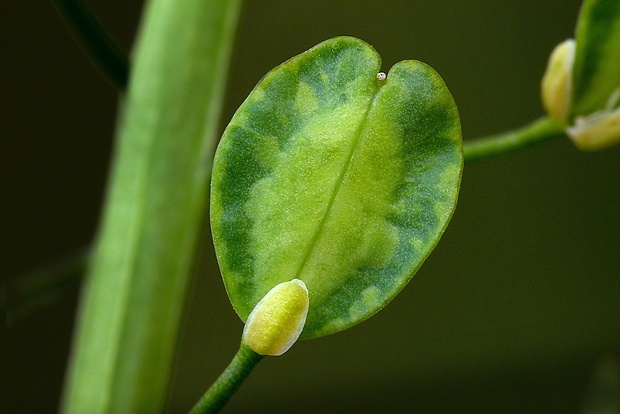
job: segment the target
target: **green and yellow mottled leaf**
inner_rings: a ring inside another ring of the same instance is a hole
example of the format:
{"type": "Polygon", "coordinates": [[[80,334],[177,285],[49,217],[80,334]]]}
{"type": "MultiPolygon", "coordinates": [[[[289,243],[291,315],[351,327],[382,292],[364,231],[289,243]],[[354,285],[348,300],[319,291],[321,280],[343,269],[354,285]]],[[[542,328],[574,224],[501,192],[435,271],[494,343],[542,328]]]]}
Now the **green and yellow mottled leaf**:
{"type": "Polygon", "coordinates": [[[211,194],[211,223],[217,256],[228,293],[235,309],[244,321],[259,300],[277,284],[297,278],[304,281],[309,292],[309,309],[302,338],[315,337],[342,330],[367,318],[382,308],[403,288],[437,243],[452,215],[456,203],[462,168],[462,142],[457,108],[442,79],[431,67],[416,61],[403,61],[393,67],[384,81],[378,77],[381,61],[375,50],[366,43],[352,37],[339,37],[324,42],[279,66],[267,74],[237,111],[224,133],[215,157],[211,194]]]}
{"type": "Polygon", "coordinates": [[[585,0],[579,18],[576,37],[577,43],[573,73],[573,82],[571,120],[577,116],[588,115],[605,108],[614,92],[620,90],[620,0],[585,0]]]}

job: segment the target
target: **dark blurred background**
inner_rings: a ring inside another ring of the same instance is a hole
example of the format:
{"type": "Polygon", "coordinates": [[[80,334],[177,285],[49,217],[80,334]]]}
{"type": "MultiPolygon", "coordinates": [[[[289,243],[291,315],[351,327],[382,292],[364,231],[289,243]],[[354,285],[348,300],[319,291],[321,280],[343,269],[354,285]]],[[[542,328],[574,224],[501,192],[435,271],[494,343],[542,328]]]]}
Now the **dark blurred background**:
{"type": "MultiPolygon", "coordinates": [[[[324,338],[298,343],[284,356],[263,361],[228,406],[226,412],[269,412],[564,413],[582,413],[597,368],[616,365],[620,344],[620,146],[596,153],[581,153],[567,140],[559,140],[508,156],[465,166],[458,209],[440,244],[404,291],[384,311],[350,330],[324,338]]],[[[363,1],[330,1],[252,0],[244,3],[231,69],[221,128],[264,73],[283,61],[334,35],[354,35],[372,44],[383,57],[385,71],[400,59],[419,59],[431,65],[443,76],[459,107],[465,139],[519,127],[542,115],[538,87],[550,50],[572,34],[581,1],[566,0],[502,2],[477,0],[363,1]]],[[[72,256],[90,244],[96,230],[113,142],[118,94],[83,55],[48,1],[24,1],[3,3],[2,111],[2,260],[0,264],[3,281],[72,256]]],[[[233,357],[243,325],[230,306],[214,262],[210,238],[206,235],[183,330],[170,395],[168,412],[185,412],[233,357]]],[[[78,295],[76,283],[52,305],[19,319],[7,332],[7,412],[56,412],[60,395],[78,295]]],[[[139,19],[142,1],[93,0],[88,3],[124,49],[129,51],[139,19]]]]}

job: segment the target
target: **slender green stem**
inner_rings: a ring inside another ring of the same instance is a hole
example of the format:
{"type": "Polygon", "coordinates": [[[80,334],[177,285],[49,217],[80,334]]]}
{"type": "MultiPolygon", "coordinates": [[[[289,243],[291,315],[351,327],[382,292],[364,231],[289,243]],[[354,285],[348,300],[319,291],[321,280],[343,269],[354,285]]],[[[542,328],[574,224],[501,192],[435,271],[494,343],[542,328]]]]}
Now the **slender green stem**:
{"type": "Polygon", "coordinates": [[[55,6],[63,17],[72,32],[93,62],[109,79],[114,84],[121,90],[125,89],[128,81],[129,69],[129,62],[125,53],[118,47],[105,30],[99,23],[86,5],[81,0],[52,0],[55,6]]]}
{"type": "Polygon", "coordinates": [[[216,413],[223,407],[234,394],[256,365],[263,357],[255,352],[246,345],[242,343],[236,355],[228,366],[215,382],[200,399],[190,412],[192,414],[199,414],[216,413]]]}
{"type": "Polygon", "coordinates": [[[566,136],[563,127],[560,123],[549,117],[543,117],[521,128],[514,130],[478,139],[468,142],[466,141],[464,145],[464,159],[468,162],[481,160],[505,154],[526,148],[535,144],[566,136]]]}

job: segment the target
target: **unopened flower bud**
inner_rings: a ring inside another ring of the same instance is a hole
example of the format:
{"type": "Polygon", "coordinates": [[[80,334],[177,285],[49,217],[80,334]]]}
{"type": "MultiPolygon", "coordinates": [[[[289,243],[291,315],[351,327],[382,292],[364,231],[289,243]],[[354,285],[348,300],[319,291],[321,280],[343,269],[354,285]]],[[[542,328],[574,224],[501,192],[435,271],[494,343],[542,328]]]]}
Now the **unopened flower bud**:
{"type": "Polygon", "coordinates": [[[583,150],[596,150],[604,148],[620,142],[620,107],[614,107],[620,102],[620,88],[611,95],[607,107],[603,110],[584,117],[576,117],[574,126],[567,128],[566,131],[577,147],[583,150]]]}
{"type": "Polygon", "coordinates": [[[569,39],[556,46],[550,55],[546,71],[542,78],[541,87],[542,102],[545,109],[552,117],[561,122],[565,122],[571,103],[572,73],[575,51],[575,40],[569,39]]]}
{"type": "Polygon", "coordinates": [[[296,279],[278,284],[267,293],[254,308],[248,318],[243,331],[242,341],[258,354],[265,355],[279,356],[286,352],[298,339],[303,329],[305,323],[309,305],[308,291],[303,281],[296,279]]]}

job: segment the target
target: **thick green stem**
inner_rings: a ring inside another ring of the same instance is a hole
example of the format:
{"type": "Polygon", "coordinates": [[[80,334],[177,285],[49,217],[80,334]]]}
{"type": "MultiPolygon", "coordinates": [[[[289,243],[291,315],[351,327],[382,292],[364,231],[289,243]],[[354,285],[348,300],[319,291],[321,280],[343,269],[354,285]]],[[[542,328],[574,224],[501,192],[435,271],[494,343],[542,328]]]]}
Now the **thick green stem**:
{"type": "Polygon", "coordinates": [[[543,117],[521,128],[514,130],[470,141],[466,141],[464,145],[464,158],[466,162],[477,161],[513,152],[530,146],[557,138],[565,137],[564,127],[560,123],[549,117],[543,117]]]}
{"type": "Polygon", "coordinates": [[[236,355],[226,369],[192,409],[190,414],[199,414],[216,413],[223,407],[234,394],[256,365],[263,357],[255,352],[246,345],[242,343],[236,355]]]}
{"type": "Polygon", "coordinates": [[[161,413],[165,404],[175,349],[199,240],[204,224],[212,159],[218,136],[218,123],[226,77],[240,3],[236,0],[150,0],[147,4],[136,46],[129,85],[122,104],[112,169],[102,221],[84,289],[63,403],[63,412],[97,414],[133,412],[138,413],[161,413]]]}
{"type": "Polygon", "coordinates": [[[52,0],[55,6],[63,17],[72,32],[93,62],[119,89],[124,90],[127,85],[129,74],[129,65],[128,58],[109,36],[93,15],[87,6],[81,0],[52,0]]]}

